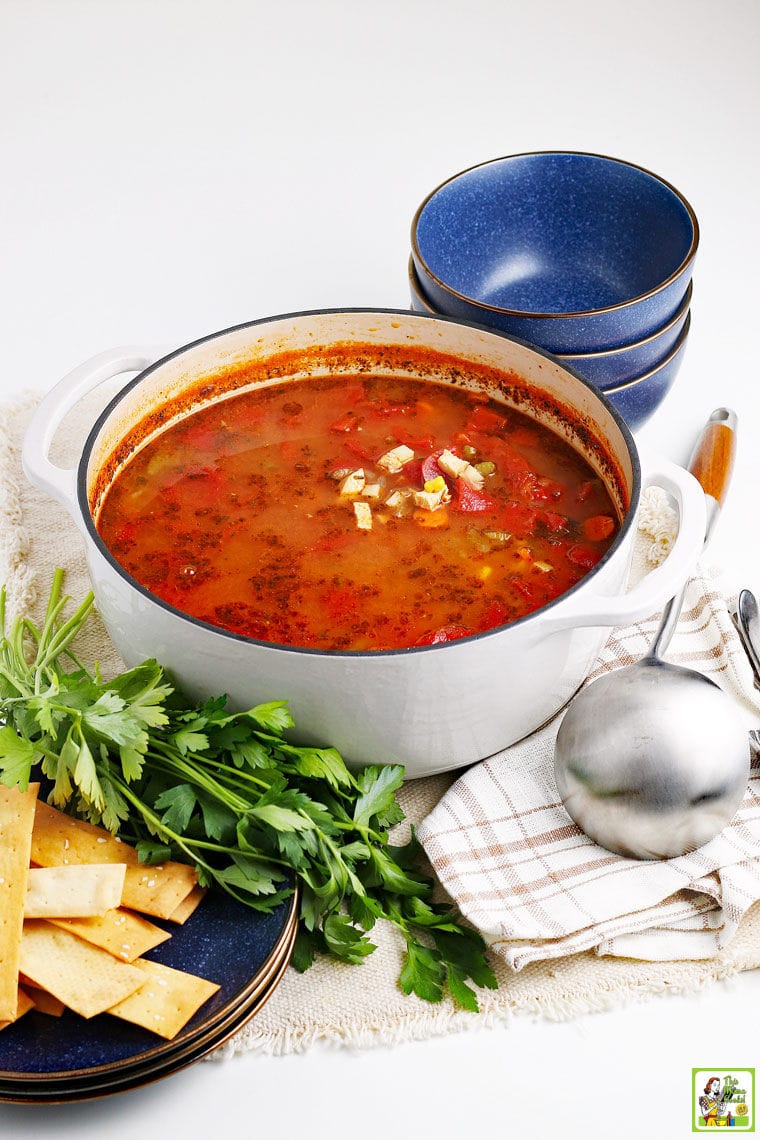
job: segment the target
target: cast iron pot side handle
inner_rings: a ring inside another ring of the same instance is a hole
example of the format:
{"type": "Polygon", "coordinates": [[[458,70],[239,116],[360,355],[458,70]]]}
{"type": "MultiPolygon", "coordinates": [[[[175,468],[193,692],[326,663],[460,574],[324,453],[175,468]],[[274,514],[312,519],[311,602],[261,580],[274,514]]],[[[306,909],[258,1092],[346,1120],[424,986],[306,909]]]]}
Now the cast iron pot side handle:
{"type": "Polygon", "coordinates": [[[76,487],[77,469],[59,467],[51,462],[49,455],[55,436],[65,416],[82,399],[104,382],[122,373],[142,372],[165,353],[155,350],[130,346],[108,350],[93,357],[76,368],[59,381],[41,401],[33,416],[25,434],[22,449],[22,466],[25,474],[30,481],[63,505],[71,515],[80,530],[84,530],[84,523],[77,505],[76,487]]]}
{"type": "Polygon", "coordinates": [[[601,626],[606,627],[621,626],[653,615],[682,588],[695,568],[704,546],[707,513],[705,493],[696,478],[687,470],[669,461],[660,459],[647,464],[643,488],[653,485],[661,487],[675,498],[679,518],[678,533],[668,556],[662,564],[648,573],[626,593],[608,596],[593,593],[590,589],[580,591],[572,604],[556,617],[548,613],[541,624],[541,633],[548,633],[575,627],[601,626]]]}

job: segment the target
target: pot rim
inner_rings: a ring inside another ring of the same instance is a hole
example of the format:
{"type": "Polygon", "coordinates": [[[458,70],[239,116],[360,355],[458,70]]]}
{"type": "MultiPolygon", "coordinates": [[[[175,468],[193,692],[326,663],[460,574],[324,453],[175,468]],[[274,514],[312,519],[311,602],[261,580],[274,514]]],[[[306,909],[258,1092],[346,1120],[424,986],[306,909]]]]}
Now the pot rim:
{"type": "Polygon", "coordinates": [[[267,649],[319,657],[342,658],[353,660],[432,652],[476,642],[518,627],[566,602],[595,577],[619,551],[631,529],[641,494],[642,480],[640,458],[633,436],[624,418],[600,390],[555,355],[520,338],[477,322],[402,309],[359,306],[307,310],[272,315],[240,323],[197,338],[165,354],[130,380],[108,403],[98,416],[86,438],[77,467],[76,495],[86,534],[113,571],[146,600],[172,615],[204,630],[235,642],[267,649]],[[388,315],[413,320],[430,320],[465,326],[519,345],[549,360],[591,392],[615,422],[623,437],[632,472],[629,505],[614,541],[597,564],[571,587],[546,604],[517,619],[455,640],[426,645],[370,650],[322,649],[261,640],[230,631],[197,618],[168,603],[146,588],[117,561],[100,536],[90,509],[87,491],[87,471],[90,455],[101,429],[123,398],[151,374],[172,360],[191,350],[232,333],[281,321],[344,314],[388,315]]]}

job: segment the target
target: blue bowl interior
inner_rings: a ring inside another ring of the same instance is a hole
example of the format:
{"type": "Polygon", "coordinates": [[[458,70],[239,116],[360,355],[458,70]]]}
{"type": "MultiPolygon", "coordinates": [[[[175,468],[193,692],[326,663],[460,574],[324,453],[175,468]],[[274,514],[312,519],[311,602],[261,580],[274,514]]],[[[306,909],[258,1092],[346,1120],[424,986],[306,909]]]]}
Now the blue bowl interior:
{"type": "Polygon", "coordinates": [[[657,289],[680,271],[695,253],[698,231],[693,211],[674,189],[644,169],[600,156],[570,153],[545,153],[504,158],[471,169],[447,181],[422,204],[413,225],[413,247],[429,273],[449,289],[484,304],[522,313],[573,313],[607,308],[635,299],[657,289]]]}

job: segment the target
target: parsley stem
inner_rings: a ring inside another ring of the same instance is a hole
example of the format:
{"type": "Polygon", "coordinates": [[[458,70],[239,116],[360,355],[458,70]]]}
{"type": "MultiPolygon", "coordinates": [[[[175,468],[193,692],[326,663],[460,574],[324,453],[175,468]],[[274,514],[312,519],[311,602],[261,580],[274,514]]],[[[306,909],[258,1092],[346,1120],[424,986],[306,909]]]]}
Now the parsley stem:
{"type": "Polygon", "coordinates": [[[162,838],[169,840],[176,845],[188,855],[193,862],[200,862],[209,873],[213,873],[213,869],[204,861],[196,857],[191,849],[197,847],[213,850],[220,848],[218,844],[200,841],[190,840],[169,828],[157,814],[149,808],[147,804],[135,794],[127,783],[114,776],[114,782],[125,799],[133,805],[149,828],[162,838]]]}
{"type": "Polygon", "coordinates": [[[231,792],[223,785],[207,776],[200,767],[187,761],[178,750],[159,747],[154,744],[154,748],[146,754],[146,758],[152,760],[154,769],[157,768],[171,776],[183,776],[194,785],[204,790],[236,812],[243,813],[251,807],[250,802],[231,792]]]}
{"type": "MultiPolygon", "coordinates": [[[[271,785],[265,780],[241,769],[231,769],[229,762],[218,761],[212,755],[206,755],[199,757],[197,753],[189,752],[183,756],[175,747],[163,744],[155,739],[151,741],[153,751],[149,754],[158,758],[158,754],[173,764],[176,757],[183,758],[187,764],[192,762],[217,771],[228,777],[227,784],[232,783],[232,776],[234,772],[235,781],[244,784],[250,784],[266,792],[271,785]]],[[[200,771],[196,766],[193,771],[200,771]]]]}
{"type": "Polygon", "coordinates": [[[14,697],[9,696],[4,698],[4,702],[15,702],[25,700],[33,695],[32,690],[22,684],[18,676],[9,672],[4,669],[0,669],[0,677],[17,692],[18,696],[14,697]]]}
{"type": "MultiPolygon", "coordinates": [[[[46,623],[41,635],[35,667],[38,674],[43,673],[51,662],[55,661],[63,652],[79,631],[93,604],[94,598],[91,591],[69,620],[58,629],[54,636],[50,636],[51,626],[46,623]]],[[[65,604],[67,599],[63,599],[50,621],[54,621],[58,614],[65,604]]]]}

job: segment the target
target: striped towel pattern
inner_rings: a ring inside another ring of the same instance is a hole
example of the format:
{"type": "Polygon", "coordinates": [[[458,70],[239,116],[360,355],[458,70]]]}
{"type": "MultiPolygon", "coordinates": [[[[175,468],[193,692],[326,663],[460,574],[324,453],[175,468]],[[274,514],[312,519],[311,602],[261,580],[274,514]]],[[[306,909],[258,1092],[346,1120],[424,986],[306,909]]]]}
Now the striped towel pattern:
{"type": "MultiPolygon", "coordinates": [[[[515,970],[531,962],[587,951],[654,961],[711,958],[727,946],[743,915],[760,897],[760,768],[753,766],[745,797],[733,821],[712,841],[690,854],[663,861],[640,861],[613,854],[588,838],[568,816],[554,785],[553,749],[562,714],[532,737],[475,766],[460,776],[418,828],[418,836],[440,881],[466,917],[515,970]]],[[[704,672],[736,699],[749,727],[760,723],[760,695],[731,616],[732,602],[702,570],[690,581],[677,633],[667,654],[668,660],[704,672]]],[[[657,616],[611,633],[588,679],[639,659],[648,649],[659,620],[657,616]]]]}

